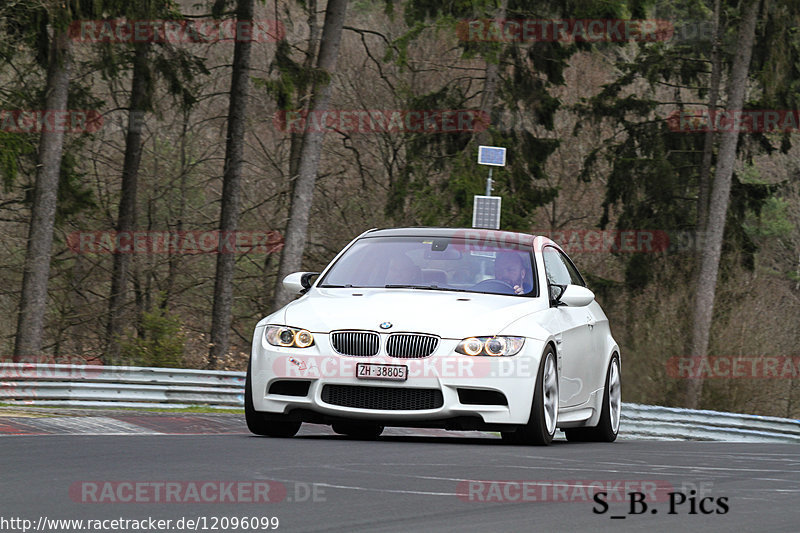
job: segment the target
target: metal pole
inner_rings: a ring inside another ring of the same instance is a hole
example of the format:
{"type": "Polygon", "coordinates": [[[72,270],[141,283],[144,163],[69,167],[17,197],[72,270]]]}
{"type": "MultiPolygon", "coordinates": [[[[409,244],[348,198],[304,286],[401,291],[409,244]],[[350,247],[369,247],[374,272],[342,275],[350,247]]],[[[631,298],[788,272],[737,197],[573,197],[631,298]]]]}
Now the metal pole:
{"type": "Polygon", "coordinates": [[[486,196],[491,196],[492,192],[492,175],[493,167],[490,166],[489,170],[489,174],[487,179],[486,188],[486,196]]]}

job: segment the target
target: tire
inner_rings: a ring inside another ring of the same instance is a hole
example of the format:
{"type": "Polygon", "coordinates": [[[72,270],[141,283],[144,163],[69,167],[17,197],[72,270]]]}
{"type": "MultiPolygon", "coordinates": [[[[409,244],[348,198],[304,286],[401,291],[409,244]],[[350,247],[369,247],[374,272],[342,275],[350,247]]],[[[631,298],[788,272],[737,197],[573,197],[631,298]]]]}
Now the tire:
{"type": "Polygon", "coordinates": [[[244,402],[245,406],[245,416],[248,429],[254,434],[263,436],[278,437],[293,437],[299,430],[302,423],[297,421],[283,420],[284,415],[269,415],[255,410],[252,391],[251,362],[246,373],[245,396],[244,402]]]}
{"type": "Polygon", "coordinates": [[[621,406],[621,384],[619,358],[615,353],[612,357],[607,371],[600,419],[598,425],[594,427],[574,428],[564,430],[567,440],[573,442],[615,442],[619,429],[621,406]]]}
{"type": "Polygon", "coordinates": [[[555,354],[552,347],[548,346],[541,359],[538,371],[531,412],[528,423],[519,427],[514,431],[500,432],[504,441],[515,444],[534,445],[549,445],[553,440],[557,427],[559,395],[557,365],[555,354]]]}
{"type": "Polygon", "coordinates": [[[339,434],[361,440],[374,440],[378,438],[384,430],[384,426],[366,422],[341,422],[332,424],[333,431],[339,434]]]}

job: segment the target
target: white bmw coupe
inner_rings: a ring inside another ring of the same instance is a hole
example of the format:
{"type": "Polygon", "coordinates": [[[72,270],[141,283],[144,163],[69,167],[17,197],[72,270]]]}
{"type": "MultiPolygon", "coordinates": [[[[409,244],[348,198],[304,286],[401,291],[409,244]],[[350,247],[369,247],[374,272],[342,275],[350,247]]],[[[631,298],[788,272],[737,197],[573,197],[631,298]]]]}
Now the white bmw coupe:
{"type": "Polygon", "coordinates": [[[348,244],[320,274],[306,272],[289,275],[282,283],[302,296],[260,321],[255,328],[246,382],[245,407],[247,426],[254,434],[281,437],[295,436],[303,422],[330,424],[335,432],[358,438],[377,438],[386,426],[498,431],[509,443],[549,444],[559,428],[570,441],[615,441],[620,423],[620,354],[605,315],[573,263],[556,243],[542,236],[480,229],[403,228],[367,231],[348,244]]]}

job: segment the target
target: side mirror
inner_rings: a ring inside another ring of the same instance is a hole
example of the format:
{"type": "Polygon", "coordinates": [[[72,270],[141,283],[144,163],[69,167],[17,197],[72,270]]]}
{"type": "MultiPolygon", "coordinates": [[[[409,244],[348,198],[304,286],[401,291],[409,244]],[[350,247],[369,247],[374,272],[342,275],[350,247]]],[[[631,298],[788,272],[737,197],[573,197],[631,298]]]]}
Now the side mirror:
{"type": "Polygon", "coordinates": [[[285,277],[282,283],[288,290],[295,294],[304,294],[312,285],[311,278],[320,274],[317,272],[296,272],[285,277]]]}
{"type": "Polygon", "coordinates": [[[595,298],[594,292],[585,287],[570,284],[566,286],[558,301],[570,307],[583,307],[589,305],[595,298]]]}
{"type": "Polygon", "coordinates": [[[557,306],[561,304],[560,299],[564,292],[567,286],[565,285],[561,285],[551,284],[549,287],[549,297],[551,306],[557,306]]]}

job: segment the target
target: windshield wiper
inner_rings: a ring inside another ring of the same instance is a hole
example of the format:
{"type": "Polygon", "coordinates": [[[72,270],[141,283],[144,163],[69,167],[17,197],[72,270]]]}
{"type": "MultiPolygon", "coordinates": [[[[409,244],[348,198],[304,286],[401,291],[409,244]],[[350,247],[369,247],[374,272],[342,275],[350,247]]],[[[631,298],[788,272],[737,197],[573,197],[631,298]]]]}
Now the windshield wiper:
{"type": "Polygon", "coordinates": [[[436,290],[456,292],[472,292],[462,289],[458,289],[445,287],[441,287],[437,285],[424,285],[402,284],[389,284],[384,286],[384,288],[404,288],[424,290],[436,290]]]}
{"type": "MultiPolygon", "coordinates": [[[[445,287],[441,287],[437,285],[392,284],[383,285],[383,288],[398,289],[437,290],[455,292],[461,292],[474,293],[475,291],[445,287]]],[[[327,284],[317,286],[320,288],[355,288],[359,289],[380,288],[375,286],[369,287],[359,286],[355,286],[351,284],[339,285],[327,284]]]]}
{"type": "Polygon", "coordinates": [[[418,289],[427,290],[434,289],[438,290],[441,288],[435,285],[424,286],[426,285],[404,284],[388,284],[383,287],[386,288],[405,288],[418,289]]]}

